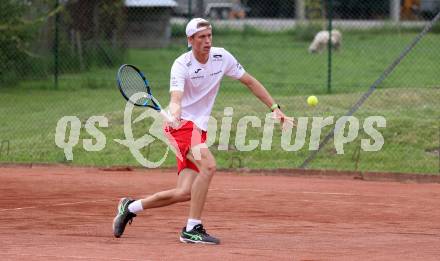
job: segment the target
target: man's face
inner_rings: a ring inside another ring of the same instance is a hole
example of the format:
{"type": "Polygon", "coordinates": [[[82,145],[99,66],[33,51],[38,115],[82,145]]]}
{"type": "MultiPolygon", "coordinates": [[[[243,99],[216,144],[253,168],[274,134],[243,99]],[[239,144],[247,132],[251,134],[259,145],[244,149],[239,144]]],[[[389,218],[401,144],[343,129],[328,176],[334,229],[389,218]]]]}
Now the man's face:
{"type": "Polygon", "coordinates": [[[189,41],[192,46],[193,51],[203,54],[209,54],[210,49],[212,45],[212,30],[213,29],[209,28],[202,31],[198,32],[191,37],[189,37],[189,41]]]}

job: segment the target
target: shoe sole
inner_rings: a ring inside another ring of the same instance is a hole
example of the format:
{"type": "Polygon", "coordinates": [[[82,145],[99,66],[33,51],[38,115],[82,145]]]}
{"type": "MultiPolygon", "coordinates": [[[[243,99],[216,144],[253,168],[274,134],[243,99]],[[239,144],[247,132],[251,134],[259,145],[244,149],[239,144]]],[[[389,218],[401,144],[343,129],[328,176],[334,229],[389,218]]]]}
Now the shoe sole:
{"type": "Polygon", "coordinates": [[[205,244],[216,245],[220,243],[209,242],[203,241],[196,241],[180,237],[180,242],[190,244],[205,244]]]}
{"type": "Polygon", "coordinates": [[[112,225],[113,229],[113,233],[116,238],[117,238],[121,237],[122,233],[121,234],[117,234],[115,233],[116,229],[115,226],[116,222],[116,218],[117,219],[119,215],[117,215],[113,220],[113,227],[112,225]]]}
{"type": "MultiPolygon", "coordinates": [[[[121,234],[117,234],[115,233],[116,229],[115,227],[116,221],[116,220],[119,216],[119,214],[117,214],[115,218],[113,220],[113,233],[116,238],[118,238],[122,236],[123,232],[121,234]]],[[[126,198],[121,198],[118,203],[117,209],[119,212],[119,209],[122,203],[126,198]]]]}

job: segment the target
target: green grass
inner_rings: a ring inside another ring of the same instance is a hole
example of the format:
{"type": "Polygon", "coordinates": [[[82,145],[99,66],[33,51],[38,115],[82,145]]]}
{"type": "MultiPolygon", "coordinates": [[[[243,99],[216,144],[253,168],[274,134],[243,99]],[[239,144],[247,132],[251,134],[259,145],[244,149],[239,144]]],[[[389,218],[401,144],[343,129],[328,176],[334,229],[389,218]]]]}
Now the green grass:
{"type": "MultiPolygon", "coordinates": [[[[223,46],[233,53],[250,73],[257,77],[269,90],[288,114],[297,117],[321,117],[334,116],[335,120],[346,113],[349,109],[416,34],[411,32],[391,35],[385,34],[344,34],[342,51],[334,55],[332,94],[327,94],[326,53],[319,55],[310,55],[306,52],[308,43],[295,40],[295,35],[291,33],[261,34],[223,34],[214,39],[217,46],[223,46]],[[310,93],[318,96],[320,102],[316,108],[307,107],[305,100],[310,93]]],[[[115,86],[115,69],[104,69],[94,68],[90,72],[79,74],[65,74],[61,76],[59,90],[53,90],[51,80],[24,82],[16,86],[0,89],[0,138],[3,142],[0,158],[0,162],[65,162],[63,151],[55,145],[54,135],[57,122],[62,116],[71,115],[79,117],[83,123],[92,115],[103,115],[109,119],[109,128],[99,128],[107,137],[107,146],[101,152],[86,152],[82,146],[82,138],[93,138],[82,127],[80,143],[74,148],[74,165],[139,165],[127,149],[112,140],[123,138],[123,112],[125,104],[115,86]],[[7,152],[5,140],[9,141],[10,150],[7,152]]],[[[440,76],[438,72],[440,56],[437,46],[440,35],[429,34],[400,65],[356,113],[361,125],[366,117],[376,115],[385,117],[388,127],[379,130],[384,137],[385,143],[381,151],[375,152],[361,151],[358,161],[354,155],[363,138],[369,137],[361,131],[357,139],[343,147],[346,154],[336,155],[332,139],[311,164],[312,168],[347,170],[382,171],[425,173],[439,173],[439,155],[431,151],[439,149],[440,89],[440,76]]],[[[308,146],[311,122],[310,118],[307,138],[303,148],[295,152],[285,152],[280,145],[280,132],[276,128],[271,151],[256,150],[251,152],[223,151],[212,145],[219,168],[230,167],[232,157],[240,157],[245,168],[297,168],[309,154],[308,146]]],[[[172,62],[186,48],[179,42],[166,49],[129,50],[125,62],[135,64],[145,71],[154,89],[154,93],[164,105],[168,103],[169,72],[172,62]]],[[[267,110],[248,90],[236,81],[225,78],[212,115],[220,121],[224,107],[234,107],[233,126],[230,144],[234,144],[237,122],[243,115],[254,115],[263,121],[267,110]]],[[[153,144],[154,150],[142,152],[149,153],[149,159],[159,159],[167,148],[158,141],[153,144]]],[[[135,136],[140,138],[150,126],[148,120],[134,125],[135,136]]],[[[248,139],[262,140],[262,128],[248,128],[248,139]]],[[[174,157],[168,156],[164,166],[174,166],[174,157]]],[[[331,129],[324,128],[321,138],[331,129]]]]}

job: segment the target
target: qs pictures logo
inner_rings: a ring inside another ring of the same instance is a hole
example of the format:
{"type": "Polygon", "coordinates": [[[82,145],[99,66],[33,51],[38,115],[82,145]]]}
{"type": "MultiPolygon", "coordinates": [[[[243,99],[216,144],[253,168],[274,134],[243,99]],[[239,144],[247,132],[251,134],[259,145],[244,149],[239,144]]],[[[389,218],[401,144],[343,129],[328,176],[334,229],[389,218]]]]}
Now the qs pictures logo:
{"type": "MultiPolygon", "coordinates": [[[[280,135],[274,135],[276,126],[280,122],[273,118],[273,113],[266,114],[263,120],[256,116],[248,115],[241,117],[233,127],[233,107],[226,107],[222,118],[218,122],[214,117],[209,117],[208,138],[206,142],[207,147],[213,146],[218,137],[218,151],[226,150],[233,141],[238,151],[244,152],[257,150],[268,151],[273,149],[272,145],[274,138],[280,138],[281,149],[287,152],[295,152],[307,147],[311,151],[319,149],[323,127],[333,127],[333,141],[337,154],[345,154],[344,146],[355,141],[360,132],[364,132],[364,138],[360,139],[361,150],[372,152],[381,150],[385,141],[380,129],[386,127],[386,119],[382,116],[368,116],[362,121],[352,116],[344,116],[337,119],[333,116],[323,117],[298,117],[296,129],[286,128],[280,135]],[[256,140],[255,133],[263,133],[256,140]],[[250,129],[260,129],[261,131],[250,131],[250,129]],[[235,139],[231,135],[235,129],[235,139]]],[[[167,157],[170,149],[181,160],[183,155],[176,149],[177,142],[170,137],[165,137],[163,130],[164,125],[162,116],[154,110],[146,109],[133,120],[133,113],[134,105],[128,101],[125,106],[123,131],[125,138],[112,140],[127,148],[137,161],[143,166],[150,168],[155,168],[161,166],[167,157]],[[152,161],[144,156],[142,149],[157,141],[167,144],[166,150],[159,160],[152,161]],[[152,118],[153,122],[141,137],[135,137],[132,126],[148,118],[152,118]]],[[[56,128],[55,143],[59,148],[63,149],[67,160],[73,160],[73,148],[79,143],[82,124],[77,116],[65,116],[59,120],[56,128]]],[[[106,116],[91,116],[84,125],[86,131],[92,138],[82,140],[84,150],[92,152],[104,149],[107,141],[106,136],[98,128],[106,128],[110,125],[106,116]]],[[[145,93],[136,93],[134,99],[142,98],[145,93]]]]}
{"type": "MultiPolygon", "coordinates": [[[[159,113],[153,110],[145,110],[132,121],[134,105],[127,101],[124,112],[124,123],[123,127],[125,139],[114,139],[114,141],[128,148],[130,152],[141,165],[150,168],[155,168],[160,166],[166,159],[170,149],[180,157],[182,156],[175,150],[173,146],[169,146],[169,142],[162,131],[163,121],[159,113]],[[148,160],[142,153],[141,150],[157,140],[166,144],[166,150],[160,159],[155,161],[148,160]],[[132,125],[151,117],[154,121],[150,126],[147,133],[138,138],[134,137],[132,125]]],[[[79,144],[81,128],[82,128],[80,119],[76,116],[64,116],[58,121],[55,136],[55,144],[64,151],[65,156],[67,160],[73,161],[73,148],[79,144]]],[[[92,138],[82,140],[84,150],[91,152],[100,151],[105,148],[107,141],[106,136],[97,127],[105,128],[109,127],[108,120],[105,116],[92,116],[86,122],[84,126],[85,130],[92,138]]],[[[138,97],[134,96],[134,99],[142,97],[143,93],[137,93],[138,97]]]]}

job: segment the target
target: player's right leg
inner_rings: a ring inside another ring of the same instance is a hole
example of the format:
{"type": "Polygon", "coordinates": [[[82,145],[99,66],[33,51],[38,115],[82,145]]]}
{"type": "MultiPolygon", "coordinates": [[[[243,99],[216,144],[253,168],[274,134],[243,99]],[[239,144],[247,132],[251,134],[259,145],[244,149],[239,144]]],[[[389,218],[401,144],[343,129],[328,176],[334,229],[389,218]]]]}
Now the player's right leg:
{"type": "Polygon", "coordinates": [[[194,170],[188,169],[182,169],[179,175],[176,188],[169,190],[158,192],[143,199],[135,200],[128,198],[122,198],[118,205],[117,214],[113,222],[113,232],[115,237],[120,237],[124,232],[125,228],[128,223],[131,223],[136,214],[146,209],[167,206],[175,203],[189,201],[191,198],[191,188],[197,174],[194,170]]]}
{"type": "Polygon", "coordinates": [[[113,221],[113,232],[115,237],[120,237],[123,233],[128,222],[130,225],[133,219],[136,215],[128,210],[128,207],[134,200],[130,198],[121,198],[118,205],[117,210],[118,212],[116,216],[113,221]]]}
{"type": "Polygon", "coordinates": [[[176,188],[169,190],[159,192],[152,195],[146,198],[140,200],[142,204],[142,209],[147,209],[161,207],[170,205],[175,203],[189,201],[191,198],[191,188],[194,181],[198,173],[191,169],[185,168],[179,172],[176,188]]]}

